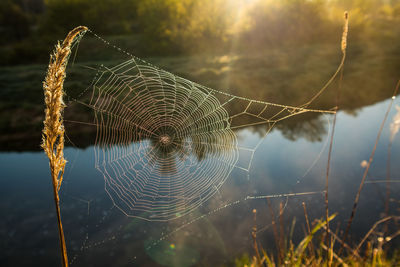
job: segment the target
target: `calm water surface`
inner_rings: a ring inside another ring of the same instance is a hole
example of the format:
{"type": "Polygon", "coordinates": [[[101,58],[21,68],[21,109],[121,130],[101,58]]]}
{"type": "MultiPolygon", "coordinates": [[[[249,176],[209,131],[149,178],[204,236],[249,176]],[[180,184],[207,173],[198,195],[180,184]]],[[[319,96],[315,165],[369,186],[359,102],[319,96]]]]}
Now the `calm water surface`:
{"type": "MultiPolygon", "coordinates": [[[[89,146],[85,149],[67,148],[65,152],[68,162],[61,193],[61,208],[71,266],[183,266],[231,264],[232,260],[244,253],[251,253],[251,228],[253,224],[252,209],[258,209],[257,225],[259,242],[267,249],[273,249],[272,233],[270,228],[271,218],[265,198],[254,200],[246,199],[247,196],[263,196],[307,192],[322,192],[324,188],[328,148],[327,141],[333,116],[319,116],[319,140],[311,142],[304,138],[298,138],[294,141],[286,138],[276,128],[267,136],[255,153],[252,167],[248,174],[236,168],[214,196],[188,215],[168,222],[150,222],[125,216],[113,203],[105,192],[103,175],[95,169],[94,148],[89,146]]],[[[4,153],[0,154],[0,209],[1,214],[0,227],[0,266],[56,266],[60,264],[56,220],[47,158],[42,152],[4,153]]],[[[340,112],[337,119],[330,179],[329,198],[331,212],[338,212],[338,216],[333,222],[334,228],[339,221],[343,225],[347,218],[364,170],[360,164],[363,160],[368,160],[390,99],[371,106],[362,108],[351,114],[340,112]]],[[[366,233],[376,220],[381,218],[384,208],[385,183],[367,183],[364,187],[352,232],[355,240],[366,233]]],[[[324,215],[323,193],[317,193],[310,195],[272,198],[271,202],[277,214],[280,201],[285,204],[284,221],[288,228],[296,216],[297,220],[294,239],[302,238],[303,213],[301,203],[307,203],[310,219],[320,218],[324,215]]],[[[390,132],[389,124],[396,112],[393,106],[383,132],[367,180],[383,180],[386,176],[387,156],[390,132]]],[[[392,145],[391,179],[400,179],[400,165],[396,163],[400,157],[400,144],[398,135],[392,145]]],[[[261,136],[258,130],[247,128],[237,133],[240,145],[249,145],[257,143],[261,136]]],[[[400,183],[391,183],[391,211],[394,212],[400,196],[400,183]]],[[[394,103],[400,105],[398,98],[394,103]]]]}

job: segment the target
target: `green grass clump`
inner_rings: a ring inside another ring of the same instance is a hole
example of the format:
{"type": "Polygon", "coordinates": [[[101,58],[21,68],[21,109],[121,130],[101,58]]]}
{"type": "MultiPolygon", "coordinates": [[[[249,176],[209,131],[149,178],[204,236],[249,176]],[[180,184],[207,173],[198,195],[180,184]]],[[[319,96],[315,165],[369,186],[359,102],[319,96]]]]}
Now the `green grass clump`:
{"type": "MultiPolygon", "coordinates": [[[[285,242],[279,242],[285,237],[279,236],[276,241],[276,253],[266,251],[257,243],[255,235],[256,227],[253,228],[253,236],[255,255],[251,257],[247,254],[243,254],[240,258],[235,259],[235,266],[239,267],[248,266],[254,267],[262,266],[266,267],[285,266],[399,266],[400,260],[400,249],[388,252],[386,245],[390,243],[400,232],[399,230],[391,235],[383,236],[382,232],[376,232],[376,228],[380,225],[388,222],[393,219],[398,219],[398,217],[387,217],[377,222],[356,246],[351,246],[345,243],[338,237],[337,233],[328,230],[330,237],[329,247],[326,246],[326,230],[327,220],[316,220],[310,230],[309,226],[308,219],[306,215],[307,227],[307,232],[304,238],[295,246],[290,236],[285,242]]],[[[333,220],[337,214],[329,216],[329,221],[333,220]]],[[[291,229],[294,228],[294,222],[291,229]]],[[[271,223],[274,225],[275,221],[271,223]]]]}

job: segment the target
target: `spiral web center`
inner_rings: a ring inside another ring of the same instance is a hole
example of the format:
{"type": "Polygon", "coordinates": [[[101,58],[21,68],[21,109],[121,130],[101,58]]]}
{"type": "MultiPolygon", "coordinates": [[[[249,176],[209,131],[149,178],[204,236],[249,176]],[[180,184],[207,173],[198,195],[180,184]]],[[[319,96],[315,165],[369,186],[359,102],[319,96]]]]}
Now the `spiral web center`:
{"type": "Polygon", "coordinates": [[[170,144],[171,142],[171,137],[167,134],[162,134],[159,138],[160,143],[165,146],[170,144]]]}

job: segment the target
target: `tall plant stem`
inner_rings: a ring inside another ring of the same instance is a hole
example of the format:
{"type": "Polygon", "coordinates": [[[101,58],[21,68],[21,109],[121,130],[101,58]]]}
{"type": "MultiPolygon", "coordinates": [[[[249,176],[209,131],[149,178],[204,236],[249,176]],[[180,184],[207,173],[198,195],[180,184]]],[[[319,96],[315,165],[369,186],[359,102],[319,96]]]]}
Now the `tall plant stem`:
{"type": "Polygon", "coordinates": [[[59,191],[61,187],[66,161],[63,154],[64,144],[64,137],[63,112],[65,105],[63,101],[63,86],[66,75],[66,68],[71,52],[71,48],[77,38],[89,29],[83,26],[79,26],[70,32],[65,39],[62,44],[57,44],[54,52],[50,57],[50,62],[43,86],[46,106],[45,113],[44,128],[42,134],[42,147],[49,159],[52,181],[55,205],[56,209],[59,234],[62,263],[63,267],[68,267],[68,260],[65,239],[62,225],[59,201],[59,191]]]}
{"type": "Polygon", "coordinates": [[[332,129],[332,133],[330,138],[330,142],[328,156],[326,172],[325,195],[325,217],[327,223],[326,228],[326,245],[328,254],[328,258],[331,258],[329,254],[332,250],[331,245],[330,238],[329,213],[329,200],[328,196],[329,186],[329,176],[331,159],[333,146],[334,137],[335,129],[337,118],[337,114],[339,107],[341,85],[342,87],[343,75],[344,63],[346,56],[347,41],[348,27],[348,14],[347,10],[344,14],[344,20],[345,20],[343,28],[341,47],[342,53],[343,54],[341,67],[340,70],[340,75],[339,84],[337,90],[335,111],[332,129]]]}
{"type": "Polygon", "coordinates": [[[68,262],[67,251],[66,247],[65,238],[62,225],[60,208],[59,201],[59,196],[56,182],[54,181],[57,181],[57,177],[56,177],[54,172],[52,170],[52,174],[53,188],[54,198],[57,216],[58,228],[59,236],[62,261],[64,267],[68,267],[68,262]]]}

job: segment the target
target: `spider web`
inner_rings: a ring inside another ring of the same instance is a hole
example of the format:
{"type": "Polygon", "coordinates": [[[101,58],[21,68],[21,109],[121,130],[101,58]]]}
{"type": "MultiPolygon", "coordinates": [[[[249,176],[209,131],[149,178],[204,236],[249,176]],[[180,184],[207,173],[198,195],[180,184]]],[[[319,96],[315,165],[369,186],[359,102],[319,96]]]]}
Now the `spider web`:
{"type": "MultiPolygon", "coordinates": [[[[248,178],[254,154],[276,123],[293,116],[307,112],[324,113],[335,113],[335,111],[310,109],[308,107],[315,97],[305,104],[298,107],[275,104],[234,95],[204,86],[161,69],[117,48],[121,52],[130,58],[110,67],[102,64],[90,68],[97,70],[92,84],[75,97],[68,96],[75,103],[89,109],[95,115],[92,122],[65,121],[74,123],[84,123],[96,127],[96,138],[94,147],[95,167],[102,173],[105,183],[105,189],[115,206],[128,216],[154,221],[165,221],[177,218],[189,213],[216,194],[229,176],[234,168],[241,170],[248,178]],[[240,129],[256,126],[266,127],[265,134],[257,143],[249,147],[239,145],[237,133],[240,129]]],[[[107,44],[108,42],[94,34],[98,38],[107,44]]]]}

